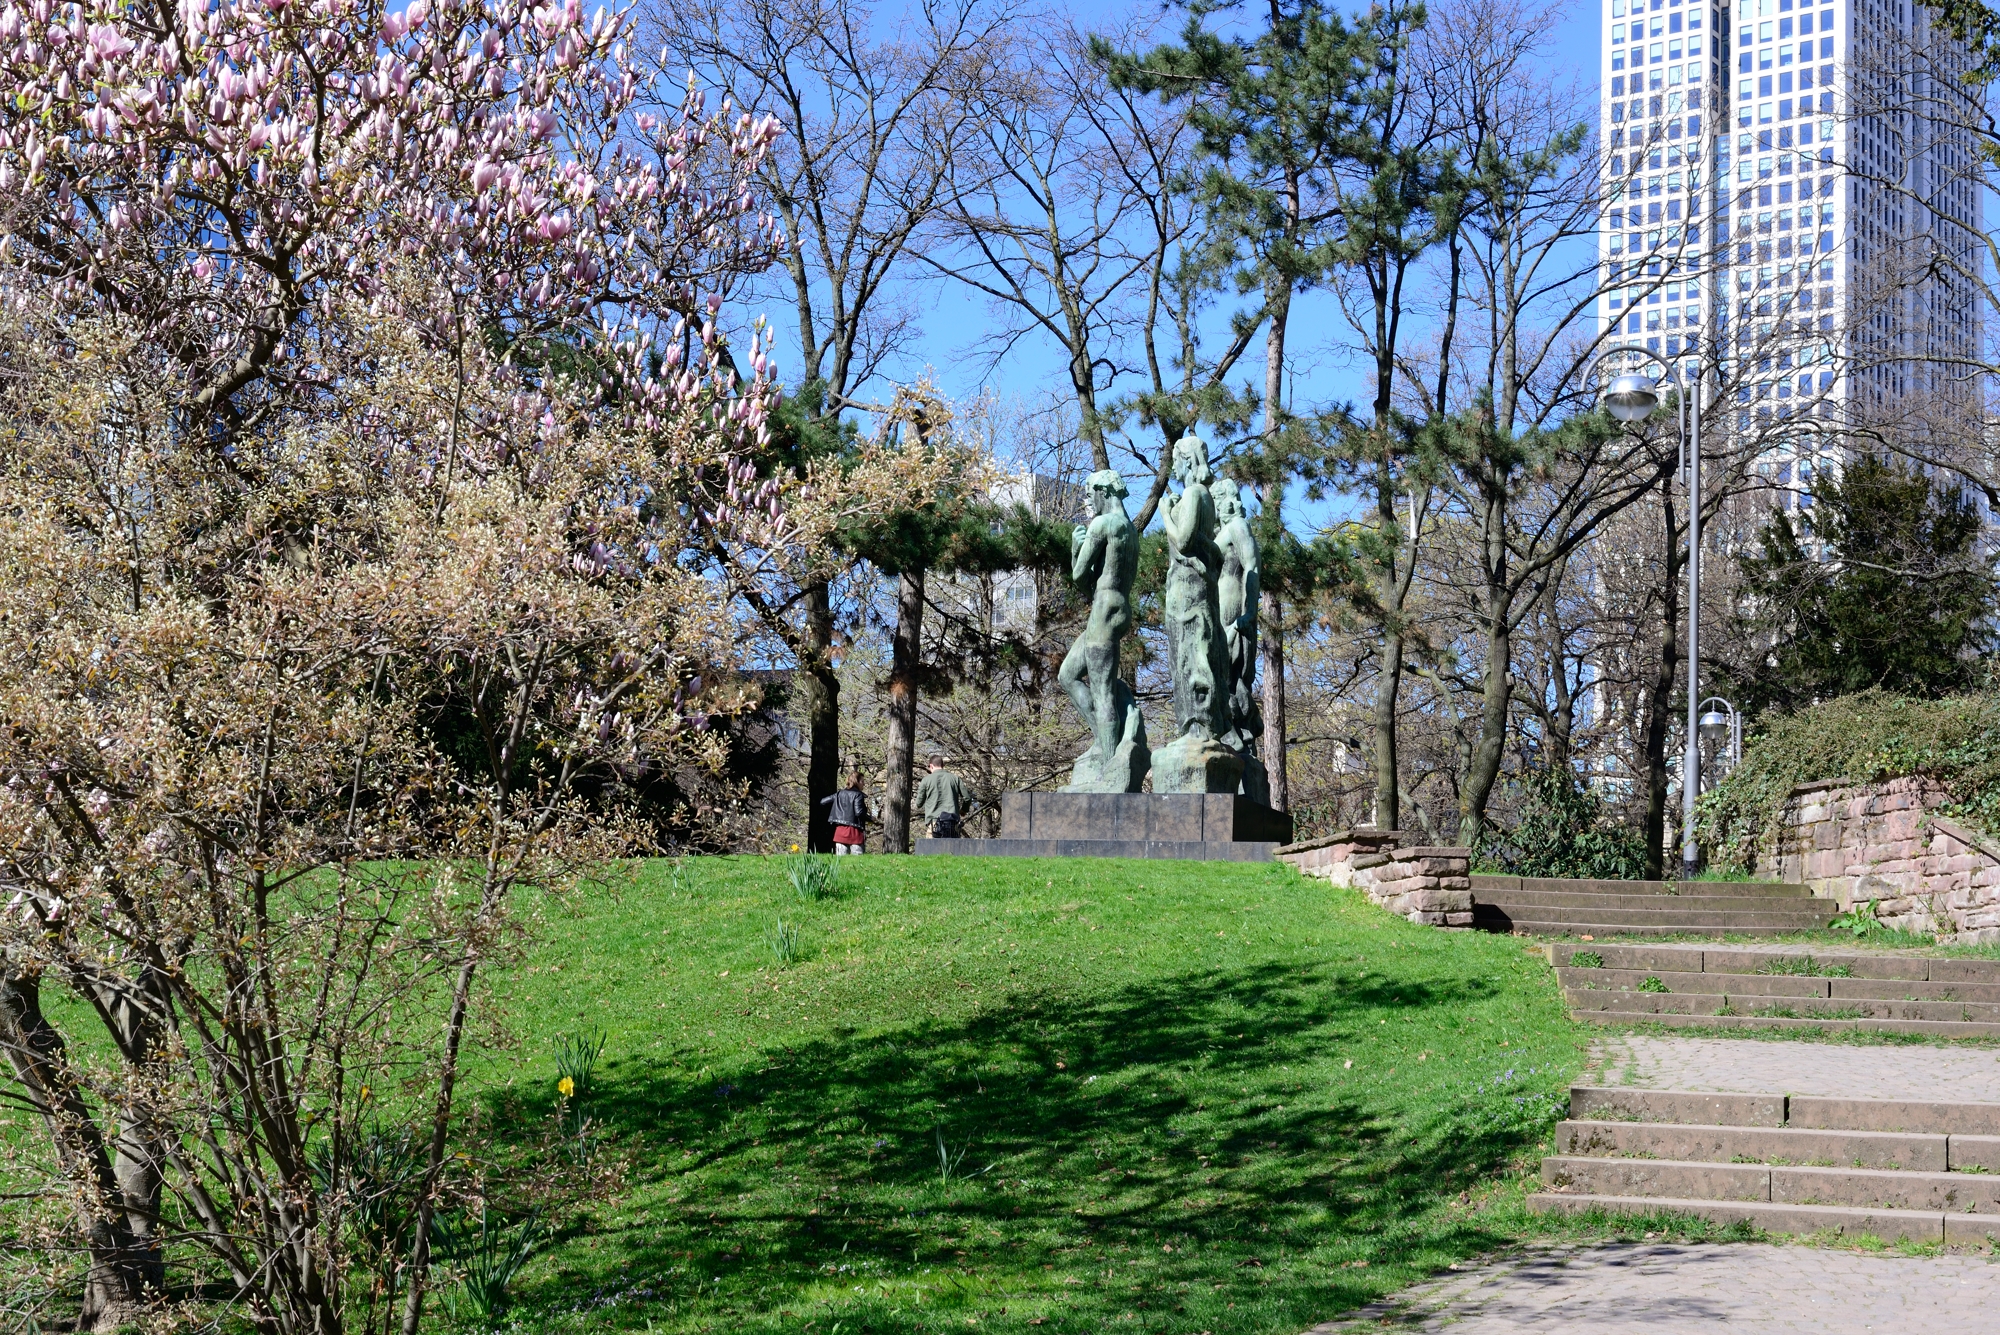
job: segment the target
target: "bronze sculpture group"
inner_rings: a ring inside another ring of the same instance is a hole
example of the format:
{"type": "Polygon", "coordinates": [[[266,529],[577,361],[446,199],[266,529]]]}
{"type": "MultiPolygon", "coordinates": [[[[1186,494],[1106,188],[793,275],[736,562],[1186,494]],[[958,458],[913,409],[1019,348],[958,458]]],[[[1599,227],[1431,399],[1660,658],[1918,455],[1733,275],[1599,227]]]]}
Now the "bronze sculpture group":
{"type": "Polygon", "coordinates": [[[1092,745],[1076,762],[1067,792],[1138,793],[1150,769],[1154,793],[1241,793],[1260,802],[1268,802],[1266,771],[1254,752],[1263,727],[1255,692],[1259,590],[1258,551],[1234,481],[1213,477],[1206,444],[1190,434],[1174,445],[1172,468],[1181,490],[1160,505],[1170,554],[1163,601],[1169,645],[1175,736],[1156,750],[1149,750],[1143,718],[1130,686],[1119,674],[1119,645],[1133,624],[1131,589],[1137,566],[1139,534],[1125,511],[1126,486],[1116,471],[1096,471],[1086,482],[1090,519],[1072,532],[1072,579],[1093,592],[1089,622],[1063,662],[1058,679],[1092,730],[1092,745]]]}

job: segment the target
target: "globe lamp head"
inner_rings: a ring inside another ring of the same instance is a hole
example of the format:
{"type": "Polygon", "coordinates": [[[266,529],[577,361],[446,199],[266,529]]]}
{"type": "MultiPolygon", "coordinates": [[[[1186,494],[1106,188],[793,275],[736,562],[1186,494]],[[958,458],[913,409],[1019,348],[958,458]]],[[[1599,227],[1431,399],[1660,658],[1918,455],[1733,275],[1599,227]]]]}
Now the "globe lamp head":
{"type": "Polygon", "coordinates": [[[1710,742],[1717,742],[1726,736],[1729,730],[1729,717],[1721,711],[1712,708],[1700,716],[1697,723],[1698,732],[1703,739],[1710,742]]]}
{"type": "Polygon", "coordinates": [[[1630,423],[1644,420],[1660,403],[1660,394],[1655,381],[1645,375],[1633,373],[1616,376],[1605,389],[1602,398],[1605,408],[1618,420],[1630,423]]]}

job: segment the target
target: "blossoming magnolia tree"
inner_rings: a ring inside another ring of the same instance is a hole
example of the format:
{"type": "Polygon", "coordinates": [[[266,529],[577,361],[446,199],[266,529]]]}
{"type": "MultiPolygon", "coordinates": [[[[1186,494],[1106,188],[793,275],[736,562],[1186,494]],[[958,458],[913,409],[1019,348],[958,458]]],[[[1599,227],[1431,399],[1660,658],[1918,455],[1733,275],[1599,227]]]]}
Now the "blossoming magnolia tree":
{"type": "Polygon", "coordinates": [[[298,325],[344,290],[370,292],[387,257],[420,255],[516,330],[566,323],[607,302],[693,315],[697,297],[722,295],[732,277],[766,260],[770,237],[748,190],[751,164],[776,133],[775,122],[709,120],[687,103],[677,124],[646,115],[625,119],[640,83],[623,58],[623,20],[564,4],[413,2],[400,14],[351,0],[92,6],[13,0],[0,14],[0,183],[13,259],[64,297],[135,321],[174,363],[186,405],[234,423],[244,419],[243,391],[296,362],[298,325]]]}
{"type": "Polygon", "coordinates": [[[623,18],[568,5],[260,0],[111,5],[13,1],[0,10],[0,241],[9,270],[0,345],[0,848],[0,1051],[47,1134],[42,1183],[19,1222],[37,1266],[9,1275],[8,1290],[74,1304],[87,1329],[194,1314],[216,1292],[273,1333],[419,1327],[434,1212],[471,1190],[450,1170],[456,1078],[481,966],[508,949],[511,891],[525,880],[557,890],[628,845],[620,822],[586,810],[579,786],[639,766],[716,760],[703,720],[743,703],[722,686],[739,650],[723,591],[681,558],[692,549],[782,547],[789,527],[778,490],[755,477],[774,391],[762,343],[729,350],[716,323],[736,279],[768,262],[774,237],[747,186],[774,130],[688,93],[676,119],[636,116],[623,18]],[[366,1283],[355,1220],[380,1205],[352,1167],[364,1136],[396,1129],[419,1148],[410,1228],[366,1283]],[[67,1033],[41,1001],[50,985],[72,992],[103,1036],[67,1033]]]}

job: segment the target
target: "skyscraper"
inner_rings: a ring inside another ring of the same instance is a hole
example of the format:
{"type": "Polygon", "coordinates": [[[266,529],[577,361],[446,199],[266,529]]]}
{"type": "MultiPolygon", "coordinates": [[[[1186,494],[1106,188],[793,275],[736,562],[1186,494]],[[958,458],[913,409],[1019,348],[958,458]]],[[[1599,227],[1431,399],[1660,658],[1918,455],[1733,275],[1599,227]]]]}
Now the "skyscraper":
{"type": "MultiPolygon", "coordinates": [[[[1712,266],[1704,263],[1711,240],[1703,234],[1711,212],[1714,121],[1720,95],[1716,90],[1728,41],[1721,25],[1726,12],[1702,0],[1608,0],[1603,74],[1606,181],[1601,250],[1606,287],[1600,301],[1601,320],[1613,343],[1639,346],[1678,363],[1712,319],[1712,266]]],[[[1692,380],[1691,360],[1683,371],[1692,380]]]]}
{"type": "Polygon", "coordinates": [[[1981,340],[1977,283],[1980,184],[1969,119],[1977,107],[1957,77],[1967,66],[1963,49],[1906,0],[1734,0],[1733,8],[1700,0],[1606,0],[1603,87],[1606,176],[1599,327],[1611,345],[1637,345],[1677,363],[1692,384],[1695,341],[1706,344],[1712,381],[1733,409],[1707,418],[1758,444],[1766,476],[1796,494],[1853,429],[1946,436],[1978,421],[1976,360],[1981,340]]]}

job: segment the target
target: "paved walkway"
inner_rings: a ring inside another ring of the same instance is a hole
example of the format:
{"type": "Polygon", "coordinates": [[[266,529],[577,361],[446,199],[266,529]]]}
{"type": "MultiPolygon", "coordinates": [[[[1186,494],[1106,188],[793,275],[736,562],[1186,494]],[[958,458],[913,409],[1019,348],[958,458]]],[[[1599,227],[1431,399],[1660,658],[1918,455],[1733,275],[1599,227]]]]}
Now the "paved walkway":
{"type": "Polygon", "coordinates": [[[1839,1250],[1750,1244],[1681,1245],[1609,1244],[1538,1250],[1523,1258],[1430,1281],[1309,1334],[1391,1329],[1469,1335],[1525,1335],[1529,1332],[1588,1332],[1593,1335],[1668,1335],[1680,1332],[1811,1332],[1815,1335],[1991,1335],[2000,1309],[2000,1263],[1985,1256],[1900,1257],[1839,1250]]]}
{"type": "Polygon", "coordinates": [[[1606,1037],[1594,1045],[1590,1070],[1581,1080],[1602,1085],[1726,1092],[1770,1093],[2000,1103],[2000,1050],[1977,1048],[1939,1048],[1893,1045],[1855,1045],[1701,1037],[1630,1036],[1606,1037]]]}

